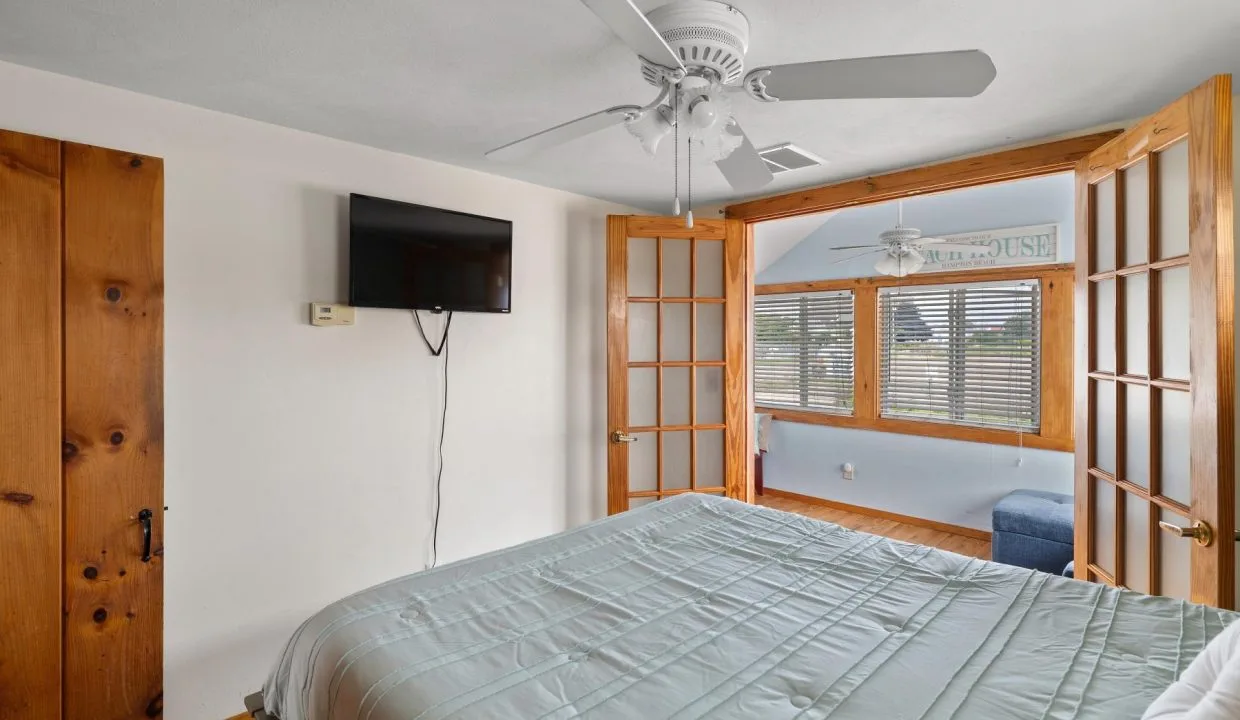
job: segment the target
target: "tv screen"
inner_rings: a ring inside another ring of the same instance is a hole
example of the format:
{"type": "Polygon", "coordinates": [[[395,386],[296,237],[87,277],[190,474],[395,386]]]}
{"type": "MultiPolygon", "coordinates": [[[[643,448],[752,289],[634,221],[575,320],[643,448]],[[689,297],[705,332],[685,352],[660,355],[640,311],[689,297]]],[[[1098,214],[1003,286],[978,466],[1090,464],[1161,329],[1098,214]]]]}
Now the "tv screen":
{"type": "Polygon", "coordinates": [[[420,309],[443,311],[510,312],[512,222],[360,195],[350,195],[350,304],[356,307],[420,309]]]}

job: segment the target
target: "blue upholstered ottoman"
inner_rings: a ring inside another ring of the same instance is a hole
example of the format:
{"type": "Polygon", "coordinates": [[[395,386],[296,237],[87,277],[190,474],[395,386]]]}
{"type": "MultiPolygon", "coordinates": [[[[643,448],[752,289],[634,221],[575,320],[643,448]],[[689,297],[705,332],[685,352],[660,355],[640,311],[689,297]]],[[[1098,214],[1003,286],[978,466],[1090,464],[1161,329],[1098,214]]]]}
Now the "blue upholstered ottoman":
{"type": "Polygon", "coordinates": [[[1063,494],[1031,490],[1016,490],[1003,498],[994,506],[992,518],[992,559],[997,562],[1034,569],[1058,575],[1063,573],[1067,564],[1073,560],[1074,542],[1073,518],[1074,512],[1073,497],[1063,494]]]}

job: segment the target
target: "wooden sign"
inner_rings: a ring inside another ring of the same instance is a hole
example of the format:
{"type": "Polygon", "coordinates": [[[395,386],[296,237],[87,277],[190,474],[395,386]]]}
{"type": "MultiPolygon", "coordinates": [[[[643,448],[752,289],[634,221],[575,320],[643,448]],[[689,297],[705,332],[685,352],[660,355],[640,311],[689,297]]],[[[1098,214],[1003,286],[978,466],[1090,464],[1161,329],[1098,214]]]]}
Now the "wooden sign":
{"type": "Polygon", "coordinates": [[[976,246],[977,250],[973,252],[935,250],[933,245],[927,246],[921,251],[926,261],[919,273],[989,267],[999,267],[1032,264],[1046,264],[1058,262],[1058,224],[1046,224],[941,236],[939,238],[955,244],[964,244],[976,246]]]}

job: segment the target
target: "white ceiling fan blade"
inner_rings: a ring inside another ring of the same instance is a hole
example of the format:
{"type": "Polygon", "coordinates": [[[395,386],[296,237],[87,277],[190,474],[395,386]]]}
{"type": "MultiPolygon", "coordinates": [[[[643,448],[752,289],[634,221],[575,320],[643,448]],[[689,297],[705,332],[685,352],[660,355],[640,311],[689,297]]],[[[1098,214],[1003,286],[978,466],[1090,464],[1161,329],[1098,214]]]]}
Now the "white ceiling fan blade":
{"type": "Polygon", "coordinates": [[[888,247],[886,244],[871,244],[867,245],[861,245],[839,246],[828,248],[831,250],[837,250],[868,249],[884,249],[888,247]]]}
{"type": "Polygon", "coordinates": [[[613,32],[640,56],[651,62],[668,68],[684,70],[684,65],[643,13],[633,4],[632,0],[582,0],[583,3],[611,28],[613,32]]]}
{"type": "Polygon", "coordinates": [[[879,252],[881,250],[871,249],[865,251],[847,256],[839,259],[832,262],[832,264],[840,264],[844,263],[879,252]]]}
{"type": "Polygon", "coordinates": [[[629,114],[641,111],[640,106],[618,106],[570,121],[494,149],[486,152],[488,159],[504,161],[516,161],[523,160],[539,152],[623,122],[629,114]]]}
{"type": "Polygon", "coordinates": [[[755,70],[746,77],[757,77],[769,96],[783,101],[792,100],[872,98],[971,97],[983,92],[996,76],[995,66],[987,54],[978,50],[958,51],[846,59],[788,64],[755,70]],[[764,78],[758,74],[770,70],[764,78]]]}
{"type": "Polygon", "coordinates": [[[954,243],[946,240],[940,241],[930,238],[923,238],[916,241],[916,244],[920,247],[942,252],[975,252],[988,250],[985,246],[981,246],[962,243],[954,243]]]}
{"type": "Polygon", "coordinates": [[[739,125],[734,124],[725,128],[725,132],[742,137],[742,143],[727,157],[716,162],[717,167],[734,190],[741,193],[756,192],[774,180],[774,175],[754,147],[739,125]]]}

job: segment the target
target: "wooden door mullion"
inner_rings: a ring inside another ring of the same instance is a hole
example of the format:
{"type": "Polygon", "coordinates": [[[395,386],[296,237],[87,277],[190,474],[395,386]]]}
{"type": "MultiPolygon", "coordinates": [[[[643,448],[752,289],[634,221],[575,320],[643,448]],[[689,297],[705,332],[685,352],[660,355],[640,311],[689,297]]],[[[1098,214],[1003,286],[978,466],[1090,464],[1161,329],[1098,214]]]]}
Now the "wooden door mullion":
{"type": "MultiPolygon", "coordinates": [[[[696,345],[696,323],[697,305],[695,301],[689,305],[689,357],[690,362],[689,373],[689,425],[694,429],[690,429],[689,486],[692,491],[697,487],[696,479],[697,465],[696,461],[697,449],[697,429],[696,396],[697,370],[695,363],[697,358],[696,345]]],[[[690,261],[689,266],[690,272],[689,295],[694,298],[698,297],[696,268],[697,262],[698,238],[690,238],[690,261]]]]}
{"type": "Polygon", "coordinates": [[[664,238],[660,235],[656,239],[656,312],[656,420],[655,425],[658,429],[656,433],[656,488],[658,492],[657,498],[662,498],[664,487],[664,450],[663,383],[664,363],[663,342],[664,314],[664,269],[663,265],[664,251],[664,238]]]}
{"type": "MultiPolygon", "coordinates": [[[[1114,241],[1115,251],[1114,266],[1116,273],[1113,283],[1114,292],[1115,368],[1117,377],[1128,374],[1126,312],[1127,277],[1119,273],[1125,267],[1126,255],[1126,172],[1117,169],[1113,175],[1115,196],[1114,241]]],[[[1115,478],[1127,480],[1127,462],[1126,412],[1128,387],[1116,381],[1113,388],[1115,396],[1114,438],[1115,442],[1115,478]]],[[[1115,485],[1114,561],[1113,578],[1117,586],[1126,586],[1126,494],[1120,486],[1115,485]]]]}
{"type": "MultiPolygon", "coordinates": [[[[1161,323],[1159,317],[1159,270],[1147,270],[1147,372],[1151,381],[1161,377],[1161,323]]],[[[1149,389],[1148,446],[1147,460],[1149,464],[1148,480],[1150,497],[1157,497],[1160,491],[1161,435],[1161,396],[1164,391],[1151,385],[1149,389]]],[[[1147,219],[1148,223],[1147,244],[1147,262],[1151,264],[1159,259],[1158,253],[1160,231],[1158,222],[1160,184],[1157,152],[1148,152],[1146,156],[1148,180],[1147,219]]],[[[1159,505],[1152,501],[1147,503],[1149,544],[1148,553],[1149,590],[1151,594],[1161,594],[1161,537],[1159,523],[1161,512],[1159,505]]]]}

